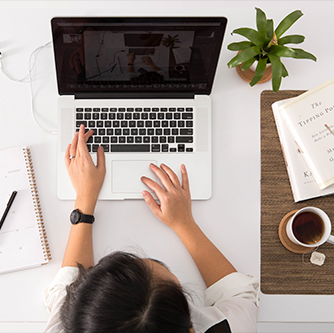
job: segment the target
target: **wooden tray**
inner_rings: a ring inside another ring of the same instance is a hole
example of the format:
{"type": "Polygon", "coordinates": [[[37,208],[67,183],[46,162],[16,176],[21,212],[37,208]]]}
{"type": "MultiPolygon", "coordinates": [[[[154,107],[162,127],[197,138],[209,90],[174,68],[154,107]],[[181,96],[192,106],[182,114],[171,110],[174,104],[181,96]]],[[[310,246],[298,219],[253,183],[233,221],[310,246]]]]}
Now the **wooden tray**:
{"type": "Polygon", "coordinates": [[[326,255],[324,266],[318,266],[311,264],[305,264],[302,257],[304,252],[293,251],[286,241],[284,246],[279,237],[279,224],[289,212],[308,206],[314,206],[324,210],[334,222],[334,196],[322,197],[301,202],[295,203],[292,194],[284,159],[282,153],[271,106],[273,102],[280,100],[297,96],[305,91],[280,91],[276,93],[268,90],[262,92],[261,97],[261,291],[266,294],[334,294],[334,245],[326,243],[319,247],[318,251],[326,255]]]}

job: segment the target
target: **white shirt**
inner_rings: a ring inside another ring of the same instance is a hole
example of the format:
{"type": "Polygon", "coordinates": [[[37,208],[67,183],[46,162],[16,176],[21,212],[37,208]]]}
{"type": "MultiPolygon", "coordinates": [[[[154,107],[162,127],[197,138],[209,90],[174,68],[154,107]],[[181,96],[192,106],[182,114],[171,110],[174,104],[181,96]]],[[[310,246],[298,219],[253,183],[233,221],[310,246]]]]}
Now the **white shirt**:
{"type": "MultiPolygon", "coordinates": [[[[258,297],[259,287],[258,280],[253,276],[241,274],[236,272],[228,275],[209,287],[205,292],[205,306],[199,307],[189,303],[194,332],[197,333],[203,333],[211,327],[220,322],[227,319],[231,329],[232,333],[239,333],[243,332],[256,333],[257,329],[258,297]]],[[[66,296],[66,286],[72,283],[76,278],[78,274],[78,268],[74,267],[63,267],[58,272],[51,284],[44,292],[44,299],[46,307],[50,315],[45,332],[63,332],[60,317],[60,310],[66,296]]]]}

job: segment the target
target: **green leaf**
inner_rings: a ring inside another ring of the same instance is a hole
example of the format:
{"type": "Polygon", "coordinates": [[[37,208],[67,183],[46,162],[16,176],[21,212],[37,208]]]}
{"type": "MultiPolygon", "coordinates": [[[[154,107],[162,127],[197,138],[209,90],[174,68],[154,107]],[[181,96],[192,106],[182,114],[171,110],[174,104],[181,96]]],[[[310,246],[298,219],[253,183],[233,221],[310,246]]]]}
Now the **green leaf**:
{"type": "Polygon", "coordinates": [[[287,70],[283,63],[281,61],[282,69],[282,77],[287,77],[289,75],[287,70]]]}
{"type": "Polygon", "coordinates": [[[278,38],[294,24],[303,14],[300,10],[296,10],[285,17],[280,23],[276,29],[275,32],[278,38]]]}
{"type": "Polygon", "coordinates": [[[257,60],[256,57],[254,57],[244,62],[241,68],[243,72],[244,71],[247,69],[257,60]]]}
{"type": "Polygon", "coordinates": [[[267,50],[269,54],[275,55],[279,57],[289,57],[297,59],[308,59],[316,61],[317,60],[315,56],[301,49],[291,48],[285,46],[279,45],[277,46],[272,46],[267,50]]]}
{"type": "Polygon", "coordinates": [[[267,49],[267,52],[272,55],[274,55],[280,57],[294,57],[295,53],[292,48],[280,45],[272,45],[271,47],[267,49]]]}
{"type": "Polygon", "coordinates": [[[258,64],[256,68],[255,74],[251,82],[250,81],[250,86],[254,86],[262,77],[266,69],[267,59],[268,58],[262,58],[262,56],[259,60],[258,64]]]}
{"type": "Polygon", "coordinates": [[[258,8],[256,8],[256,20],[258,32],[265,37],[266,37],[267,20],[266,17],[265,13],[260,9],[258,8]]]}
{"type": "Polygon", "coordinates": [[[295,54],[293,58],[300,59],[309,59],[315,61],[317,61],[317,58],[312,54],[301,49],[292,48],[293,51],[294,49],[295,54]]]}
{"type": "Polygon", "coordinates": [[[291,43],[295,44],[299,44],[305,41],[305,37],[301,35],[290,35],[288,36],[283,37],[279,39],[278,40],[278,45],[283,45],[291,43]]]}
{"type": "Polygon", "coordinates": [[[274,31],[274,24],[272,19],[268,19],[270,20],[267,20],[267,28],[266,26],[267,36],[268,42],[272,39],[274,31]]]}
{"type": "Polygon", "coordinates": [[[262,46],[263,45],[265,41],[265,37],[263,36],[257,31],[253,29],[247,28],[238,28],[240,29],[236,29],[231,33],[234,34],[238,34],[247,38],[254,44],[258,46],[262,46]]]}
{"type": "Polygon", "coordinates": [[[251,58],[255,57],[256,55],[260,54],[261,49],[257,46],[253,46],[253,47],[247,49],[241,52],[236,56],[230,60],[228,64],[227,63],[228,68],[232,68],[237,66],[245,62],[251,58]]]}
{"type": "Polygon", "coordinates": [[[255,45],[251,42],[245,41],[241,42],[232,43],[227,46],[228,50],[235,51],[244,50],[249,47],[254,46],[255,45]]]}
{"type": "Polygon", "coordinates": [[[279,57],[269,54],[269,59],[271,63],[272,71],[272,87],[274,92],[278,92],[281,83],[282,75],[282,65],[280,61],[279,57]]]}

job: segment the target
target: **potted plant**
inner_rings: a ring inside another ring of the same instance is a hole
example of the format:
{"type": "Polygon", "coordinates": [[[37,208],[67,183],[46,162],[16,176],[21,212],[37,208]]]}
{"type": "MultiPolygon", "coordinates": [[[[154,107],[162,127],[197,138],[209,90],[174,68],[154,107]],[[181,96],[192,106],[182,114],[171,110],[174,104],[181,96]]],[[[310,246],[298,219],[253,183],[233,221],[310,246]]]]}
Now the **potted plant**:
{"type": "Polygon", "coordinates": [[[174,36],[168,35],[168,37],[166,37],[162,40],[162,44],[167,47],[170,47],[171,49],[176,47],[175,44],[180,43],[181,43],[178,37],[180,35],[176,35],[174,36]]]}
{"type": "Polygon", "coordinates": [[[316,61],[316,56],[301,49],[287,47],[286,44],[299,44],[303,42],[305,37],[301,35],[290,35],[283,37],[282,36],[303,14],[300,10],[296,10],[285,17],[280,23],[274,31],[273,20],[266,18],[266,14],[260,9],[256,7],[256,18],[257,30],[246,28],[241,28],[233,30],[232,34],[238,34],[247,38],[249,41],[236,42],[228,45],[228,49],[232,51],[240,51],[237,55],[228,62],[228,67],[231,68],[241,65],[242,72],[246,70],[257,61],[257,64],[254,76],[249,85],[254,86],[261,79],[265,71],[267,64],[271,64],[272,80],[273,91],[277,92],[280,86],[282,77],[288,76],[288,72],[281,61],[280,57],[289,57],[299,59],[310,59],[316,61]]]}

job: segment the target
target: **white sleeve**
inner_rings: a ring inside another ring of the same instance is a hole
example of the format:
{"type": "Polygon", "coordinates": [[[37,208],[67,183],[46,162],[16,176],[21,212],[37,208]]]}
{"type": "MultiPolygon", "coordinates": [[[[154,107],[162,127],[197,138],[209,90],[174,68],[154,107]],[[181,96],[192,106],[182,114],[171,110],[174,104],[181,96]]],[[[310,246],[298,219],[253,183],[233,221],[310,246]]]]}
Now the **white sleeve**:
{"type": "Polygon", "coordinates": [[[136,78],[137,76],[135,72],[127,72],[126,75],[126,79],[129,80],[136,78]]]}
{"type": "Polygon", "coordinates": [[[259,302],[258,296],[259,290],[259,285],[258,281],[255,277],[236,272],[226,276],[208,288],[205,292],[205,300],[207,306],[213,306],[219,309],[226,317],[233,333],[249,332],[253,333],[257,331],[257,318],[259,302]]]}
{"type": "Polygon", "coordinates": [[[60,332],[62,331],[60,319],[60,310],[66,296],[66,287],[72,283],[77,277],[79,271],[77,267],[62,267],[58,272],[51,284],[44,292],[44,302],[47,310],[50,314],[45,331],[46,332],[60,332]]]}

